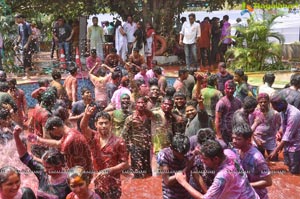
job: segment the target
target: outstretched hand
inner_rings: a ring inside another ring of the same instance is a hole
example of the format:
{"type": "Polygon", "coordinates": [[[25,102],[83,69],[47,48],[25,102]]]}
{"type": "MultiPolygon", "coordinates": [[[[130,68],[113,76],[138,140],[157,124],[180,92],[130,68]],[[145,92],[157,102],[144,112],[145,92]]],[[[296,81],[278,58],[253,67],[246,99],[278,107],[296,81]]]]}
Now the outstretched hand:
{"type": "Polygon", "coordinates": [[[90,116],[95,112],[96,108],[96,107],[89,104],[89,106],[88,104],[85,110],[85,114],[89,116],[90,116]]]}

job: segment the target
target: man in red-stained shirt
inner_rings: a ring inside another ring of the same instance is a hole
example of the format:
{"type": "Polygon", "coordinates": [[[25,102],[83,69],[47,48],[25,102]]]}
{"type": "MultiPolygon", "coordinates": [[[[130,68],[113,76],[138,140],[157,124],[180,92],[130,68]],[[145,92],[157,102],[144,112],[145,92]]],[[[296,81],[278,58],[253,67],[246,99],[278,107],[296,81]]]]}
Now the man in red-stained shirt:
{"type": "Polygon", "coordinates": [[[94,179],[95,188],[95,192],[103,198],[118,199],[121,197],[121,182],[120,175],[122,171],[129,168],[128,159],[128,154],[127,150],[126,145],[123,139],[114,135],[111,130],[112,122],[111,118],[109,114],[105,112],[98,112],[95,117],[95,124],[97,131],[93,130],[88,127],[88,122],[92,114],[96,110],[94,106],[87,106],[82,120],[80,124],[81,129],[83,134],[87,140],[90,147],[94,165],[94,169],[98,172],[94,179]]]}

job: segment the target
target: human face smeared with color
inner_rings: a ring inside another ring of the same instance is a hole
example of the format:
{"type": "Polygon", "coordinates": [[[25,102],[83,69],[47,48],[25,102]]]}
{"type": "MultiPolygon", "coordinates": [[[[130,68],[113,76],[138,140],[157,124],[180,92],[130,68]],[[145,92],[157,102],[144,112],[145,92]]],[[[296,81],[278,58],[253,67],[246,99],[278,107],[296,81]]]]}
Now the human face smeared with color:
{"type": "Polygon", "coordinates": [[[128,109],[130,105],[130,99],[129,95],[127,95],[125,94],[121,96],[121,108],[124,109],[128,109]]]}
{"type": "Polygon", "coordinates": [[[196,108],[193,106],[187,106],[185,110],[186,118],[191,119],[192,119],[196,116],[197,112],[196,108]]]}
{"type": "Polygon", "coordinates": [[[170,100],[164,100],[162,104],[161,103],[161,107],[163,111],[163,112],[168,113],[170,113],[172,111],[173,107],[173,102],[170,100]]]}
{"type": "Polygon", "coordinates": [[[265,98],[260,98],[259,100],[258,98],[258,103],[261,111],[263,112],[267,112],[269,109],[269,104],[270,104],[269,100],[268,100],[265,98]]]}
{"type": "Polygon", "coordinates": [[[225,85],[225,92],[226,96],[231,97],[232,97],[235,91],[236,90],[234,86],[230,85],[225,85]]]}
{"type": "Polygon", "coordinates": [[[88,185],[86,181],[80,177],[78,176],[77,176],[73,178],[70,178],[69,183],[70,188],[72,192],[73,192],[78,196],[80,197],[82,195],[88,191],[88,185]]]}
{"type": "Polygon", "coordinates": [[[144,99],[140,98],[139,98],[136,103],[136,110],[142,112],[140,111],[144,111],[146,108],[146,103],[144,99]]]}

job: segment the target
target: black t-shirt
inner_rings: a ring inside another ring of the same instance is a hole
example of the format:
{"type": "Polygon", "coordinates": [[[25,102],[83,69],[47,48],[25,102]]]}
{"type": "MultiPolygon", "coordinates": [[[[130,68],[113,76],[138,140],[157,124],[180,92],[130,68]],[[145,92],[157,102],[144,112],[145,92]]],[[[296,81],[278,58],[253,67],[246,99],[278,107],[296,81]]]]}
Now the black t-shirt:
{"type": "Polygon", "coordinates": [[[61,26],[57,26],[55,27],[55,31],[54,31],[56,36],[58,37],[59,41],[58,41],[59,43],[63,42],[67,41],[66,40],[71,34],[72,29],[71,28],[68,24],[64,24],[64,25],[60,27],[61,26]]]}

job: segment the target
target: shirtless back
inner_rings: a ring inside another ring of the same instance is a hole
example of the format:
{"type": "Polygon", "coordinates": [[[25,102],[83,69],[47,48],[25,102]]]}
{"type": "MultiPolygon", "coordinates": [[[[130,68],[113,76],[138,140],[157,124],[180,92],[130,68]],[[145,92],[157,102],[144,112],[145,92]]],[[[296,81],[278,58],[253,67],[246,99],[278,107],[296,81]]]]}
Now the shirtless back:
{"type": "Polygon", "coordinates": [[[72,75],[70,75],[65,79],[64,83],[64,87],[67,93],[67,95],[70,101],[75,102],[77,101],[77,78],[72,75]]]}

